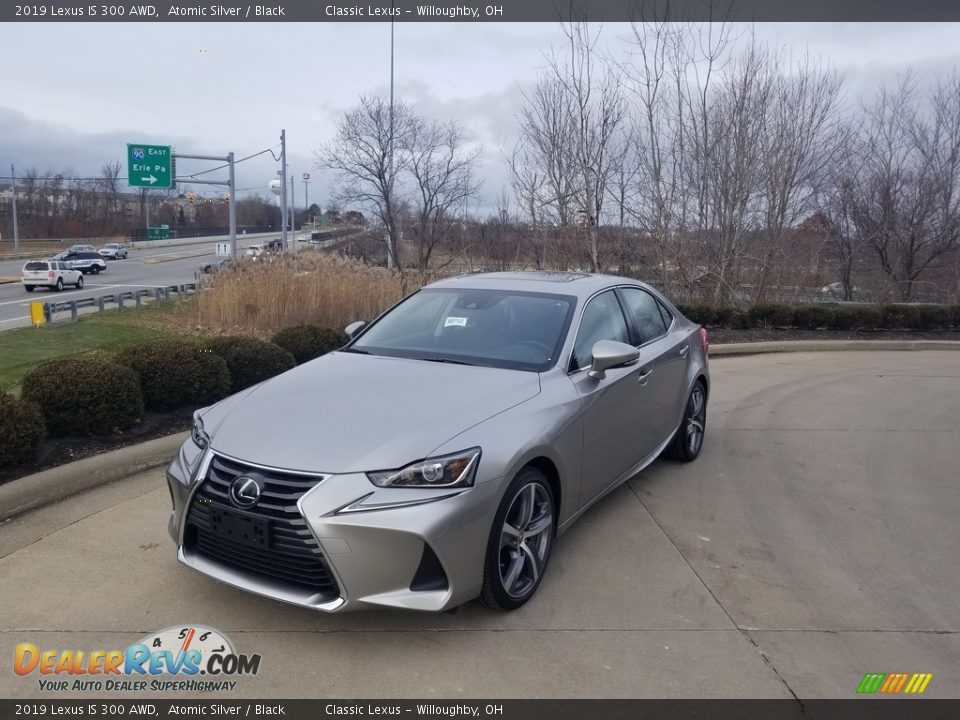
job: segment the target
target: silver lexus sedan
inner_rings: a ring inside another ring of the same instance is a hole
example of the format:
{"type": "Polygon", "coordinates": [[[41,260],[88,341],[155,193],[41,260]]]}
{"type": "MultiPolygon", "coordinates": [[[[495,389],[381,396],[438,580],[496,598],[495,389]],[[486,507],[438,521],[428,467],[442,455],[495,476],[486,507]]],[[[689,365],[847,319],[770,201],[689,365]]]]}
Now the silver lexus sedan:
{"type": "Polygon", "coordinates": [[[703,441],[709,384],[706,331],[683,317],[667,299],[647,285],[623,278],[573,273],[506,273],[465,276],[434,283],[405,298],[369,325],[352,324],[348,345],[195,413],[193,431],[166,472],[174,505],[168,526],[181,562],[226,584],[323,612],[379,606],[442,611],[476,598],[491,608],[510,610],[523,605],[535,593],[547,569],[554,539],[592,504],[663,454],[685,462],[697,458],[703,441]]]}

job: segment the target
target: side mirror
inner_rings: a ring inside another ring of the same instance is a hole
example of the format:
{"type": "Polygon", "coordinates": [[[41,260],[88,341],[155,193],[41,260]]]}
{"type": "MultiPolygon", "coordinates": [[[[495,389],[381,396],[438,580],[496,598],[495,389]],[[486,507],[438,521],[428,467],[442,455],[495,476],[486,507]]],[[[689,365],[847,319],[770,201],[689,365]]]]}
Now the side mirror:
{"type": "Polygon", "coordinates": [[[364,321],[356,321],[346,326],[344,330],[348,337],[352,339],[368,324],[364,321]]]}
{"type": "Polygon", "coordinates": [[[639,357],[639,350],[631,345],[611,340],[600,340],[592,348],[593,359],[589,376],[596,379],[602,379],[606,377],[605,370],[623,366],[637,362],[639,357]]]}

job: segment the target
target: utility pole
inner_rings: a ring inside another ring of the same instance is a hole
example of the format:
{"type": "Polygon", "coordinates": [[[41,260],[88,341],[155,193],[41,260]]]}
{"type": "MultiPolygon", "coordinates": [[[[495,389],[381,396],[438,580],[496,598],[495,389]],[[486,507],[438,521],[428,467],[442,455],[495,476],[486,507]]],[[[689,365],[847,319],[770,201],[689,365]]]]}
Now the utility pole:
{"type": "Polygon", "coordinates": [[[281,241],[284,252],[289,250],[287,234],[287,194],[285,178],[287,173],[286,166],[286,146],[285,129],[281,129],[281,136],[281,207],[282,211],[281,216],[282,220],[281,225],[282,232],[281,241]]]}
{"type": "Polygon", "coordinates": [[[290,227],[292,235],[292,245],[295,253],[297,249],[297,245],[295,219],[295,196],[294,177],[291,173],[290,178],[290,205],[289,209],[290,221],[290,227]]]}
{"type": "Polygon", "coordinates": [[[236,205],[237,199],[235,189],[235,156],[233,150],[228,154],[229,170],[229,204],[228,208],[229,218],[230,246],[230,257],[236,260],[237,252],[236,223],[236,205]]]}
{"type": "Polygon", "coordinates": [[[17,192],[14,164],[11,164],[11,176],[12,198],[12,215],[13,225],[14,247],[14,254],[19,253],[19,246],[18,223],[17,206],[16,202],[17,192]]]}

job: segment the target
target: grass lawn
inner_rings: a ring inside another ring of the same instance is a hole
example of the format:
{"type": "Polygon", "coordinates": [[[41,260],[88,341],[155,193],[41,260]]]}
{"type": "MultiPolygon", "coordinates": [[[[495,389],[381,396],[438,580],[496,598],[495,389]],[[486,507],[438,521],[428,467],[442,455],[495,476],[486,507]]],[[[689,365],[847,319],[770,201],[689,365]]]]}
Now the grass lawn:
{"type": "Polygon", "coordinates": [[[78,323],[60,322],[41,328],[20,328],[0,332],[0,390],[19,395],[19,386],[24,375],[40,362],[54,358],[96,350],[113,350],[171,333],[158,329],[155,317],[166,308],[147,307],[141,310],[110,311],[82,316],[78,323]]]}

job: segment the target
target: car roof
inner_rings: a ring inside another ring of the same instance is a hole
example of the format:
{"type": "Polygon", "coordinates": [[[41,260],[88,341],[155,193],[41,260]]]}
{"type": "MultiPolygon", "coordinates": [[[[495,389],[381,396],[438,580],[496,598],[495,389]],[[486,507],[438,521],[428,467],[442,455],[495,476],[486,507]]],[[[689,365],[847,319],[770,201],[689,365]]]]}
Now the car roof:
{"type": "Polygon", "coordinates": [[[547,271],[507,271],[505,272],[479,273],[459,276],[442,280],[428,285],[429,288],[476,288],[534,292],[569,295],[585,298],[605,288],[623,285],[635,285],[641,287],[648,287],[644,282],[625,277],[579,272],[547,271]]]}

